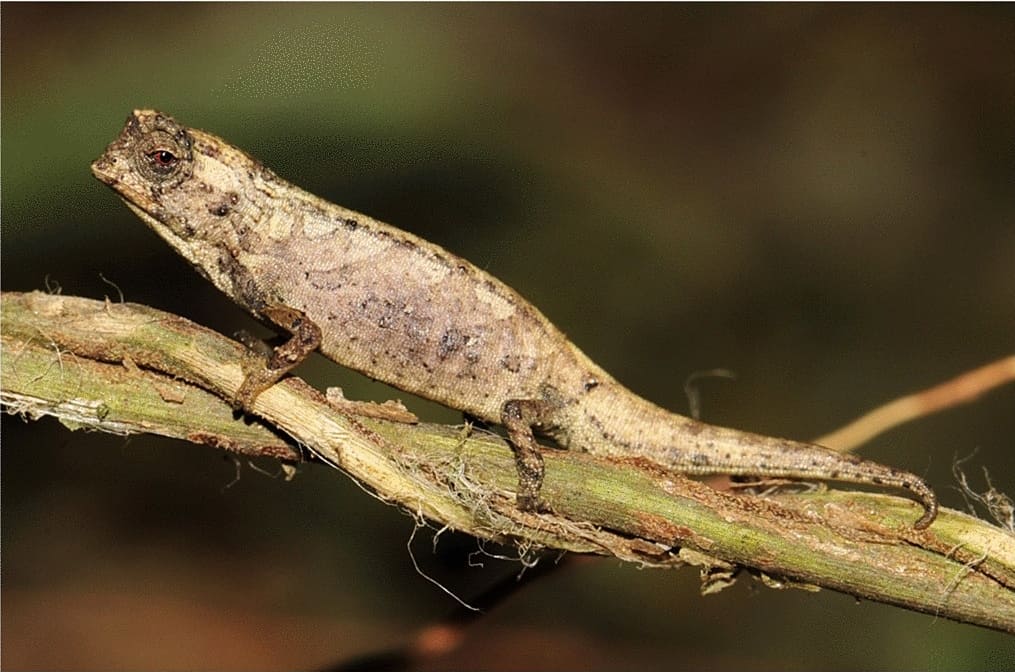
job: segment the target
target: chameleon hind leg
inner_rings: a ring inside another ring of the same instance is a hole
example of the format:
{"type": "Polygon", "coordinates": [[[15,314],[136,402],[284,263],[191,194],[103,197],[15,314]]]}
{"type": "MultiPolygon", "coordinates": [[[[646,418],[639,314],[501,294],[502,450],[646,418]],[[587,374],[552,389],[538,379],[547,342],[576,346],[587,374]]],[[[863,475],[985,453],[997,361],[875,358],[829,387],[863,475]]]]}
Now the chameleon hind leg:
{"type": "Polygon", "coordinates": [[[539,444],[535,441],[533,429],[544,430],[553,424],[559,405],[543,399],[513,399],[504,403],[502,411],[502,424],[507,431],[509,442],[514,452],[519,481],[517,495],[517,506],[524,511],[535,511],[539,509],[539,496],[545,472],[544,463],[539,444]]]}

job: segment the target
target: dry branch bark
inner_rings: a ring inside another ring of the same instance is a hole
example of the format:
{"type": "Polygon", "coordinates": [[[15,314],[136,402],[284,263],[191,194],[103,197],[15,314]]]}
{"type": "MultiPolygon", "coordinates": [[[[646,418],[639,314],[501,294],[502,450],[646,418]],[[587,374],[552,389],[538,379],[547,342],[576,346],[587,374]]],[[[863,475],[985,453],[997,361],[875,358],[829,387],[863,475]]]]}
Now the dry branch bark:
{"type": "Polygon", "coordinates": [[[433,523],[525,549],[549,548],[606,555],[648,566],[702,565],[706,588],[722,585],[741,566],[762,577],[768,585],[808,584],[1004,631],[1015,632],[1015,535],[962,512],[944,510],[928,531],[911,528],[916,503],[890,495],[840,491],[752,496],[719,492],[701,483],[641,463],[609,461],[574,452],[548,451],[543,496],[552,513],[524,514],[513,505],[517,478],[511,451],[499,437],[446,426],[406,423],[349,415],[330,406],[321,394],[293,377],[259,395],[252,411],[266,424],[250,426],[233,418],[228,402],[243,381],[243,346],[177,316],[141,306],[35,293],[2,295],[2,401],[6,410],[29,418],[52,414],[70,425],[120,433],[146,432],[170,435],[246,453],[297,460],[304,448],[369,487],[379,497],[433,523]]]}

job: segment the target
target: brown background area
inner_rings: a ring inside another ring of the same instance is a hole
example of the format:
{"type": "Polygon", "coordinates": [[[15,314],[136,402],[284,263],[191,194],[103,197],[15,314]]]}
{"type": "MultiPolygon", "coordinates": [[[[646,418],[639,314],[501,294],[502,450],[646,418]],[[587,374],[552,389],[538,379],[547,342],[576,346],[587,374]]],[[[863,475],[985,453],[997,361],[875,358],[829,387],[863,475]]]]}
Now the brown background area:
{"type": "MultiPolygon", "coordinates": [[[[156,107],[224,137],[313,192],[412,231],[467,257],[518,288],[619,379],[661,405],[686,410],[681,383],[693,371],[721,366],[738,372],[736,382],[703,382],[705,420],[800,439],[820,434],[876,404],[1012,352],[1015,330],[1015,22],[1008,6],[270,5],[4,5],[2,20],[2,280],[4,290],[40,289],[48,278],[69,294],[116,297],[103,275],[134,301],[177,312],[229,334],[252,323],[152,235],[87,169],[134,107],[156,107]]],[[[406,548],[413,521],[323,468],[307,468],[290,484],[235,463],[212,450],[161,440],[71,433],[56,424],[3,418],[3,669],[272,669],[321,667],[392,645],[454,604],[414,572],[406,548]]],[[[580,669],[1001,669],[1015,660],[1012,638],[829,593],[778,592],[743,581],[717,597],[698,597],[696,570],[654,573],[591,560],[527,588],[483,620],[452,667],[580,669]]],[[[867,446],[863,454],[926,475],[947,505],[962,506],[950,472],[952,460],[979,451],[966,467],[977,484],[985,466],[999,488],[1014,492],[1015,391],[1010,389],[894,432],[867,446]]],[[[465,599],[518,567],[504,560],[469,566],[474,540],[445,534],[434,552],[422,532],[412,545],[423,568],[465,599]]],[[[341,384],[352,398],[403,396],[317,361],[302,372],[317,385],[341,384]]],[[[407,399],[426,418],[456,423],[456,415],[407,399]]]]}

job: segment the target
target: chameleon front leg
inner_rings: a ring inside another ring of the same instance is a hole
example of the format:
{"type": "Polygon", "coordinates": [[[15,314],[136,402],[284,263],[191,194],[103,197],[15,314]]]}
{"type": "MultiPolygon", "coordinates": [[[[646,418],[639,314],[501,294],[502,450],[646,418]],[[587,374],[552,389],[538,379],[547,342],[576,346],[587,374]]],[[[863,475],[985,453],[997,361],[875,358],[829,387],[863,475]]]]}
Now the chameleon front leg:
{"type": "Polygon", "coordinates": [[[322,336],[320,328],[301,311],[284,305],[273,305],[258,311],[261,315],[274,324],[292,335],[290,339],[274,349],[266,361],[261,357],[251,353],[244,362],[244,370],[246,377],[236,395],[233,404],[236,409],[249,409],[259,394],[275,383],[305,359],[308,355],[319,347],[322,336]]]}
{"type": "Polygon", "coordinates": [[[549,401],[541,399],[512,399],[503,404],[501,421],[507,432],[510,445],[514,452],[519,481],[517,496],[517,507],[523,511],[535,511],[539,509],[539,495],[544,475],[544,464],[540,449],[534,437],[533,429],[543,429],[553,424],[553,417],[559,406],[549,401]]]}
{"type": "MultiPolygon", "coordinates": [[[[258,312],[279,328],[290,333],[292,337],[281,345],[273,349],[266,360],[262,355],[252,351],[244,358],[243,367],[246,376],[233,401],[234,408],[238,410],[249,410],[256,397],[270,387],[309,356],[321,343],[322,333],[318,325],[300,310],[282,305],[273,305],[258,312]]],[[[340,388],[329,388],[326,395],[328,405],[342,413],[411,424],[418,422],[418,418],[397,401],[378,402],[349,400],[345,398],[340,388]]]]}

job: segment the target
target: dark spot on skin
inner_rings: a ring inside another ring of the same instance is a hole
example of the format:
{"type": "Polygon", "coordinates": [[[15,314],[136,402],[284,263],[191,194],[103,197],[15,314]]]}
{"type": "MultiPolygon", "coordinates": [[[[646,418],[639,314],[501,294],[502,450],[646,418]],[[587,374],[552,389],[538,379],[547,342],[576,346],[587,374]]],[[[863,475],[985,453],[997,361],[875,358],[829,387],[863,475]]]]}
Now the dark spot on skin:
{"type": "Polygon", "coordinates": [[[237,242],[240,248],[245,251],[257,251],[261,249],[263,245],[261,237],[256,231],[252,229],[240,218],[233,218],[228,220],[233,226],[237,236],[237,242]]]}
{"type": "Polygon", "coordinates": [[[616,435],[605,428],[602,422],[598,417],[591,415],[586,415],[585,417],[590,425],[597,430],[602,438],[609,443],[614,443],[622,445],[627,445],[622,442],[618,441],[616,435]]]}
{"type": "Polygon", "coordinates": [[[518,373],[521,369],[521,358],[517,355],[504,355],[499,362],[501,367],[512,373],[518,373]]]}
{"type": "Polygon", "coordinates": [[[459,330],[455,328],[450,328],[443,333],[439,340],[437,354],[439,359],[445,360],[453,353],[457,351],[467,344],[469,338],[459,330]]]}
{"type": "Polygon", "coordinates": [[[692,464],[696,466],[710,466],[710,461],[708,456],[701,453],[695,453],[690,456],[692,464]]]}
{"type": "Polygon", "coordinates": [[[230,206],[228,204],[222,203],[217,204],[213,203],[208,205],[208,210],[213,216],[223,217],[229,214],[230,210],[230,206]]]}
{"type": "Polygon", "coordinates": [[[405,314],[405,304],[394,302],[376,295],[371,295],[359,302],[358,309],[363,314],[363,318],[375,324],[382,329],[388,329],[400,322],[405,314]]]}
{"type": "Polygon", "coordinates": [[[588,392],[594,389],[600,385],[599,381],[594,378],[588,378],[583,384],[584,391],[588,392]]]}
{"type": "Polygon", "coordinates": [[[227,195],[231,204],[234,205],[238,204],[239,200],[239,195],[235,192],[227,192],[227,195]]]}
{"type": "MultiPolygon", "coordinates": [[[[501,293],[499,289],[493,281],[488,278],[483,280],[484,287],[493,294],[499,296],[501,293]]],[[[522,306],[516,306],[516,308],[520,308],[522,306]]]]}
{"type": "Polygon", "coordinates": [[[218,158],[220,155],[220,151],[216,146],[212,145],[207,145],[202,143],[196,147],[197,151],[206,156],[213,158],[218,158]]]}
{"type": "Polygon", "coordinates": [[[342,222],[346,229],[351,230],[349,231],[354,231],[358,228],[359,224],[357,220],[352,218],[346,218],[342,222]]]}

